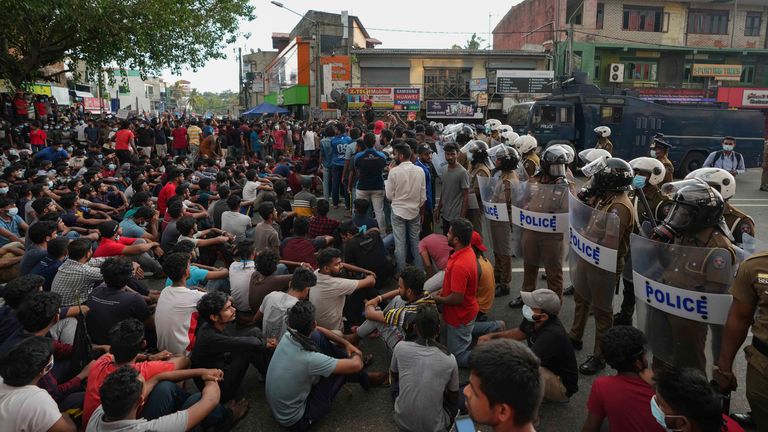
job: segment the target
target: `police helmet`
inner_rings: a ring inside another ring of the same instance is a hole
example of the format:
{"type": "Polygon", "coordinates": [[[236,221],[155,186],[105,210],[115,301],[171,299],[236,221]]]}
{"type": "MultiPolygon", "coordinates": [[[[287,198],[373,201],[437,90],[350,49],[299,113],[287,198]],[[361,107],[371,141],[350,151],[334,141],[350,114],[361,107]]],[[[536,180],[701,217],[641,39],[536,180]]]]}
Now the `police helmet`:
{"type": "Polygon", "coordinates": [[[609,127],[605,126],[599,126],[594,129],[595,134],[596,133],[599,137],[608,138],[611,134],[611,130],[609,127]]]}
{"type": "Polygon", "coordinates": [[[485,126],[486,130],[490,131],[497,130],[502,124],[500,120],[494,119],[490,119],[485,122],[485,126]]]}
{"type": "Polygon", "coordinates": [[[592,179],[592,183],[597,189],[605,191],[629,191],[634,174],[633,170],[629,163],[619,158],[609,158],[605,160],[605,167],[595,173],[592,179]]]}
{"type": "Polygon", "coordinates": [[[696,178],[704,181],[719,192],[724,200],[728,200],[734,196],[736,191],[736,184],[735,177],[730,173],[724,169],[711,167],[705,167],[693,171],[686,176],[685,179],[692,179],[696,178]]]}
{"type": "Polygon", "coordinates": [[[568,164],[572,163],[575,159],[576,155],[575,150],[570,145],[564,144],[554,144],[550,147],[559,147],[563,149],[564,149],[568,156],[568,159],[566,163],[568,164]]]}
{"type": "Polygon", "coordinates": [[[525,154],[536,149],[538,145],[536,138],[531,135],[523,135],[516,139],[513,144],[521,154],[525,154]]]}
{"type": "Polygon", "coordinates": [[[508,171],[515,170],[520,162],[520,155],[518,151],[512,147],[503,144],[498,146],[494,147],[495,151],[495,158],[499,163],[498,167],[503,170],[508,171]]]}
{"type": "Polygon", "coordinates": [[[601,149],[590,148],[580,151],[578,154],[579,159],[583,164],[588,164],[596,160],[601,157],[610,158],[611,154],[607,150],[601,149]]]}
{"type": "Polygon", "coordinates": [[[511,145],[519,138],[519,135],[510,129],[509,131],[501,132],[501,136],[506,142],[507,143],[511,145]]]}
{"type": "Polygon", "coordinates": [[[711,227],[719,225],[724,211],[724,199],[720,193],[703,180],[696,178],[665,184],[662,188],[662,192],[672,192],[674,204],[663,223],[676,231],[681,232],[711,227]]]}
{"type": "Polygon", "coordinates": [[[563,177],[566,175],[567,171],[566,165],[572,161],[572,157],[570,153],[560,145],[554,145],[547,148],[543,153],[541,157],[541,171],[552,177],[563,177]]]}
{"type": "Polygon", "coordinates": [[[665,174],[665,167],[658,159],[649,157],[640,157],[634,159],[629,162],[636,174],[649,175],[649,179],[648,182],[653,185],[658,185],[663,181],[665,174]]]}

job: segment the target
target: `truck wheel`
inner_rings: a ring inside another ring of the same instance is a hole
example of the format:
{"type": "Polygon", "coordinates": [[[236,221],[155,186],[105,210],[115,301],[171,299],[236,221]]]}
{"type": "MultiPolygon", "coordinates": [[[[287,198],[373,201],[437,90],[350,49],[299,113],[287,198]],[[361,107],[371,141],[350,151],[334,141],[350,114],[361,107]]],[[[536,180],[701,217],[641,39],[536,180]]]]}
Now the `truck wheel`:
{"type": "Polygon", "coordinates": [[[678,177],[684,177],[693,171],[702,167],[707,155],[700,152],[689,152],[685,157],[680,165],[680,171],[678,177]]]}

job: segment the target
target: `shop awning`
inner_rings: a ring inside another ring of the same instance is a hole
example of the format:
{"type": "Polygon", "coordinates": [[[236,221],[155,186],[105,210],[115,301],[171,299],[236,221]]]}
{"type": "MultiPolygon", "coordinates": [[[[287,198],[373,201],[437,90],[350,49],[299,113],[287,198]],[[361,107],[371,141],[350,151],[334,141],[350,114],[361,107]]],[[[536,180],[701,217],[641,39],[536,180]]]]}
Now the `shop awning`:
{"type": "Polygon", "coordinates": [[[76,97],[85,98],[93,98],[95,97],[92,93],[88,92],[79,91],[75,90],[75,93],[76,97]]]}
{"type": "Polygon", "coordinates": [[[68,88],[52,86],[51,88],[51,92],[57,103],[62,106],[67,106],[71,104],[71,100],[68,88]]]}

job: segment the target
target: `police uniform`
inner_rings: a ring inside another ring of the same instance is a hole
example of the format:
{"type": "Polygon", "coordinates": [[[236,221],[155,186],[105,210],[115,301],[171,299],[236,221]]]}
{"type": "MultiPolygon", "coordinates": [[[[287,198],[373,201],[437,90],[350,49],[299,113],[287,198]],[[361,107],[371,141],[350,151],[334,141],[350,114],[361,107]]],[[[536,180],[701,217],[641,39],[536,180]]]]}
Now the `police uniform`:
{"type": "MultiPolygon", "coordinates": [[[[505,222],[489,220],[489,232],[492,238],[492,242],[494,253],[494,272],[497,285],[503,285],[507,286],[511,280],[511,255],[513,250],[512,239],[512,231],[509,222],[505,222]]],[[[507,214],[511,214],[512,185],[518,183],[518,174],[514,171],[499,171],[493,176],[503,182],[503,188],[498,188],[494,193],[493,202],[505,202],[507,207],[507,214]]]]}
{"type": "Polygon", "coordinates": [[[747,234],[755,238],[755,225],[753,219],[726,201],[724,209],[723,217],[727,226],[733,235],[735,244],[739,245],[743,244],[743,234],[747,234]]]}
{"type": "MultiPolygon", "coordinates": [[[[476,198],[479,207],[482,201],[479,193],[478,176],[486,177],[490,177],[491,173],[489,168],[483,163],[473,165],[468,173],[471,181],[470,190],[470,194],[473,194],[476,198]]],[[[468,209],[468,219],[471,221],[475,231],[482,234],[482,227],[483,211],[479,208],[476,209],[468,209]]]]}
{"type": "Polygon", "coordinates": [[[611,141],[606,137],[599,137],[597,143],[595,147],[595,149],[603,149],[607,151],[612,155],[613,151],[613,145],[611,141]]]}
{"type": "MultiPolygon", "coordinates": [[[[621,275],[624,267],[624,259],[629,249],[629,237],[635,225],[633,213],[633,205],[627,193],[617,192],[604,197],[597,198],[593,207],[602,212],[615,214],[619,219],[619,231],[616,275],[621,275]]],[[[596,332],[593,356],[602,360],[601,343],[602,337],[613,324],[613,310],[604,310],[599,307],[591,307],[590,301],[582,297],[577,289],[574,293],[575,307],[575,313],[574,322],[569,334],[570,338],[575,341],[581,342],[590,311],[594,312],[596,332]]],[[[582,278],[583,286],[590,286],[589,280],[595,280],[609,276],[606,271],[592,266],[586,266],[583,271],[576,274],[571,274],[571,279],[582,278]]],[[[599,226],[600,221],[590,221],[589,234],[605,235],[605,226],[599,226]]],[[[606,295],[612,295],[612,292],[599,292],[592,290],[592,303],[611,303],[606,301],[596,302],[595,299],[606,295]]],[[[619,278],[615,278],[618,284],[619,278]]]]}
{"type": "MultiPolygon", "coordinates": [[[[562,268],[564,251],[565,237],[562,233],[547,233],[524,229],[522,233],[522,247],[524,266],[524,273],[521,291],[531,292],[536,289],[536,281],[540,265],[544,267],[547,278],[547,288],[555,292],[562,300],[563,284],[563,272],[562,268]]],[[[563,177],[555,179],[552,184],[568,184],[568,188],[555,189],[554,193],[548,196],[544,194],[532,194],[526,197],[527,207],[530,211],[541,213],[551,213],[556,210],[567,209],[569,189],[574,186],[563,177]]],[[[529,179],[528,183],[544,183],[542,174],[529,179]]]]}
{"type": "Polygon", "coordinates": [[[532,151],[527,154],[522,156],[522,165],[528,177],[528,178],[532,178],[536,173],[539,169],[540,165],[540,159],[539,155],[534,152],[536,151],[532,151]]]}
{"type": "MultiPolygon", "coordinates": [[[[686,287],[705,293],[726,293],[732,281],[732,273],[723,272],[727,265],[734,265],[736,257],[731,241],[718,228],[710,227],[692,235],[688,234],[675,238],[668,255],[672,260],[668,263],[662,263],[664,270],[658,279],[660,283],[677,287],[686,287]],[[686,248],[675,248],[674,245],[687,246],[686,248]]],[[[709,325],[668,314],[651,308],[647,322],[652,328],[647,329],[646,334],[654,334],[651,345],[661,344],[667,348],[658,348],[662,352],[671,352],[673,365],[679,367],[694,367],[706,373],[706,362],[705,347],[709,325]]],[[[713,334],[712,339],[715,353],[719,353],[719,343],[721,339],[719,334],[713,334]]]]}
{"type": "Polygon", "coordinates": [[[752,323],[751,331],[753,335],[752,343],[744,349],[747,362],[746,383],[746,396],[752,411],[752,417],[757,425],[757,430],[766,430],[768,426],[768,252],[763,252],[754,255],[739,265],[739,269],[730,291],[735,300],[749,306],[757,312],[752,323]]]}
{"type": "Polygon", "coordinates": [[[665,175],[662,181],[662,185],[673,181],[674,167],[671,161],[666,157],[666,155],[657,159],[664,165],[665,169],[665,175]]]}

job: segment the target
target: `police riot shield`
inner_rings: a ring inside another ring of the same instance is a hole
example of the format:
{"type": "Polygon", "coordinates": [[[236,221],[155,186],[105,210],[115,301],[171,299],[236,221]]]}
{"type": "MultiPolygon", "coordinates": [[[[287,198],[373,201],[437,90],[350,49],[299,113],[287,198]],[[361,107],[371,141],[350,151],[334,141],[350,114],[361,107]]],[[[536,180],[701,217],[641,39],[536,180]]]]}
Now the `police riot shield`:
{"type": "Polygon", "coordinates": [[[754,254],[757,253],[768,251],[768,243],[757,239],[754,237],[746,233],[744,233],[742,237],[742,246],[741,250],[740,261],[742,261],[754,254]]]}
{"type": "Polygon", "coordinates": [[[513,225],[513,234],[515,229],[519,230],[521,234],[521,253],[526,264],[544,266],[555,265],[562,266],[566,250],[565,234],[568,230],[569,220],[568,210],[569,184],[546,184],[525,181],[520,183],[517,192],[512,198],[510,220],[513,225]]]}
{"type": "Polygon", "coordinates": [[[477,177],[482,203],[483,212],[489,223],[489,233],[493,249],[496,253],[504,255],[515,255],[519,250],[513,239],[513,234],[510,228],[510,222],[508,208],[508,195],[510,198],[515,195],[519,187],[519,182],[513,182],[502,179],[498,177],[477,177]]]}
{"type": "Polygon", "coordinates": [[[598,210],[585,204],[572,194],[569,194],[569,230],[568,235],[570,247],[569,256],[569,268],[571,281],[578,295],[591,303],[595,307],[605,311],[612,311],[612,304],[616,282],[618,277],[617,272],[618,251],[620,227],[619,217],[615,214],[598,210]]]}
{"type": "Polygon", "coordinates": [[[663,243],[632,234],[630,241],[632,254],[633,277],[638,317],[638,327],[645,332],[654,358],[678,367],[693,367],[706,372],[719,355],[723,330],[732,300],[728,290],[735,276],[735,256],[731,250],[720,248],[704,248],[663,243]]]}

